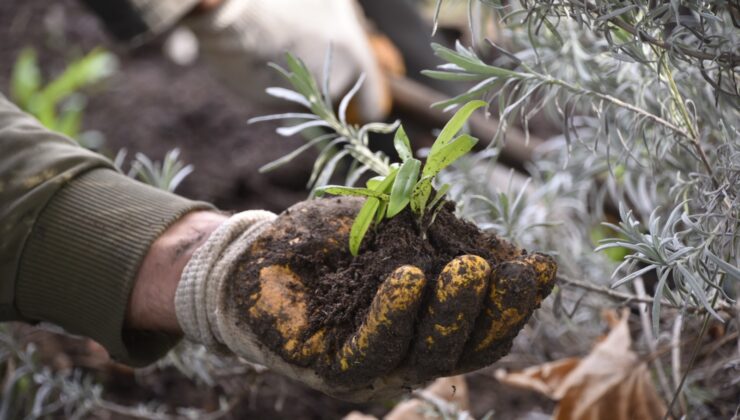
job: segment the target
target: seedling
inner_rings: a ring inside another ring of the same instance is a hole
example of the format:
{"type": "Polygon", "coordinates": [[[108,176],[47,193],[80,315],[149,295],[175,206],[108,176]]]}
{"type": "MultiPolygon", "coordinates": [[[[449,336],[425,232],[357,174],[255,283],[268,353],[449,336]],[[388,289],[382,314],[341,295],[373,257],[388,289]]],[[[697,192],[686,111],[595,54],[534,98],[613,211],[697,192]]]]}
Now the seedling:
{"type": "Polygon", "coordinates": [[[434,180],[439,172],[470,151],[477,144],[477,139],[465,133],[459,134],[468,119],[474,111],[486,105],[484,101],[476,100],[463,105],[447,123],[433,144],[422,169],[422,162],[414,157],[409,139],[403,127],[397,122],[393,124],[373,123],[360,127],[346,122],[346,110],[354,94],[359,90],[364,78],[360,79],[340,103],[338,115],[334,112],[328,92],[328,80],[325,75],[321,90],[303,63],[291,55],[287,55],[288,70],[275,66],[288,80],[295,90],[280,88],[269,88],[268,93],[274,96],[301,104],[309,109],[311,113],[290,113],[254,118],[250,122],[280,119],[303,121],[291,127],[282,127],[277,130],[278,134],[288,136],[319,127],[330,128],[334,133],[320,133],[295,151],[262,168],[268,170],[284,164],[313,145],[320,145],[321,151],[316,161],[309,185],[316,196],[325,194],[363,196],[366,200],[351,228],[349,243],[351,255],[357,255],[363,239],[370,227],[397,215],[409,205],[423,231],[432,224],[450,186],[446,184],[440,186],[432,198],[434,180]],[[389,158],[381,152],[372,152],[368,146],[368,133],[373,132],[387,133],[395,130],[394,146],[402,162],[391,164],[389,158]],[[326,185],[340,160],[350,156],[353,160],[346,185],[326,185]],[[367,181],[365,188],[352,186],[362,174],[368,170],[378,174],[367,181]]]}
{"type": "Polygon", "coordinates": [[[479,140],[467,134],[457,135],[472,112],[486,104],[482,101],[473,101],[462,107],[447,124],[433,144],[423,167],[421,161],[413,157],[410,142],[402,126],[397,129],[394,139],[394,146],[402,160],[401,164],[394,163],[389,174],[385,176],[377,176],[369,180],[366,188],[361,188],[332,185],[317,188],[317,194],[354,195],[367,197],[366,201],[354,222],[350,234],[350,250],[353,255],[357,255],[361,243],[368,229],[373,223],[377,224],[384,219],[394,217],[409,205],[421,225],[429,213],[428,224],[432,224],[450,187],[450,184],[441,185],[432,199],[433,181],[440,171],[470,151],[479,140]]]}
{"type": "Polygon", "coordinates": [[[81,131],[81,122],[86,103],[84,96],[80,93],[83,89],[96,83],[112,74],[116,67],[116,60],[114,55],[100,48],[94,49],[84,56],[70,63],[61,74],[45,83],[43,79],[35,50],[27,47],[19,55],[14,65],[10,86],[11,97],[18,106],[36,117],[47,128],[64,134],[79,141],[84,146],[96,146],[94,136],[86,136],[81,131]]]}

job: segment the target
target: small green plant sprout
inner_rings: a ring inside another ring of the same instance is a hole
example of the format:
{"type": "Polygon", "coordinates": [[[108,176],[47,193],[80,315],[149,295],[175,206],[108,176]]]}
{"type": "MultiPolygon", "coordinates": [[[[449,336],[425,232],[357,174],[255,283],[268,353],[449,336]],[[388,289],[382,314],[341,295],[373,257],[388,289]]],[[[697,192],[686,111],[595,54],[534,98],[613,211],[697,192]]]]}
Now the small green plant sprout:
{"type": "Polygon", "coordinates": [[[20,108],[36,117],[46,127],[75,139],[84,147],[95,148],[101,143],[99,134],[94,136],[92,132],[81,133],[82,118],[86,103],[85,98],[79,91],[111,75],[117,66],[116,58],[113,54],[100,48],[94,49],[82,57],[70,63],[63,72],[52,80],[44,83],[36,52],[31,48],[26,48],[19,55],[14,65],[10,85],[11,98],[20,108]]]}
{"type": "Polygon", "coordinates": [[[299,154],[317,144],[321,149],[309,182],[313,196],[326,194],[360,196],[367,197],[351,228],[349,243],[351,255],[357,255],[363,239],[370,227],[379,224],[382,220],[396,216],[408,206],[417,217],[421,230],[425,233],[423,223],[432,224],[450,186],[446,184],[440,186],[432,198],[434,179],[442,170],[467,153],[476,145],[477,139],[460,131],[474,111],[487,105],[485,101],[477,100],[464,104],[447,123],[433,144],[422,169],[422,162],[414,157],[410,141],[403,127],[397,122],[393,124],[375,123],[358,126],[346,123],[346,109],[353,96],[359,89],[365,77],[362,77],[341,101],[337,115],[334,111],[328,93],[329,57],[324,71],[325,75],[321,90],[303,63],[291,55],[287,55],[288,70],[274,65],[288,80],[295,90],[280,88],[268,88],[268,94],[300,104],[309,109],[312,113],[291,113],[252,118],[250,122],[283,119],[301,121],[290,127],[282,127],[277,130],[279,134],[287,136],[319,127],[331,129],[330,133],[320,133],[293,152],[265,166],[262,170],[269,170],[286,163],[299,154]],[[388,133],[395,130],[394,146],[402,162],[391,164],[389,158],[381,152],[373,152],[368,146],[368,133],[373,132],[388,133]],[[339,162],[346,157],[353,158],[345,185],[327,185],[339,162]],[[378,175],[368,180],[365,187],[353,187],[360,177],[368,170],[378,175]]]}
{"type": "Polygon", "coordinates": [[[451,185],[447,184],[441,185],[430,202],[433,190],[433,181],[440,171],[470,151],[479,140],[467,134],[456,136],[472,113],[486,103],[482,101],[473,101],[461,107],[444,128],[432,146],[423,168],[420,160],[414,158],[409,140],[402,126],[397,129],[394,138],[394,145],[402,161],[400,165],[396,163],[391,166],[391,172],[385,176],[378,176],[369,180],[366,188],[361,188],[330,185],[317,188],[317,194],[354,195],[367,197],[366,201],[354,222],[350,234],[350,250],[353,255],[357,255],[361,243],[370,226],[379,223],[385,218],[392,218],[410,205],[411,211],[418,217],[419,225],[423,223],[425,216],[429,214],[428,223],[432,224],[451,185]]]}
{"type": "MultiPolygon", "coordinates": [[[[192,173],[194,169],[193,165],[184,163],[180,158],[180,148],[174,148],[165,154],[163,161],[154,161],[143,153],[137,153],[131,163],[127,175],[144,183],[169,192],[174,192],[181,183],[192,173]]],[[[121,172],[128,152],[124,149],[120,149],[114,160],[114,164],[121,172]]]]}

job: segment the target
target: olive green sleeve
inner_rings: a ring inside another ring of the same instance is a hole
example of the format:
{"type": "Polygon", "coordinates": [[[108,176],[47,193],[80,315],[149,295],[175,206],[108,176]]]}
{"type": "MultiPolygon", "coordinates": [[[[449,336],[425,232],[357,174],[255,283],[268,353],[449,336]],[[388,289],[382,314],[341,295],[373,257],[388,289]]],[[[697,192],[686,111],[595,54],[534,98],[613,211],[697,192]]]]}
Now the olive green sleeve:
{"type": "Polygon", "coordinates": [[[30,322],[46,321],[59,325],[69,332],[90,337],[104,345],[114,358],[133,365],[148,364],[164,354],[174,343],[174,338],[159,334],[125,330],[124,319],[133,280],[150,245],[164,230],[181,216],[191,210],[212,208],[209,204],[191,201],[137,182],[117,172],[111,162],[103,157],[77,146],[72,140],[43,128],[36,120],[20,111],[0,94],[0,321],[19,320],[30,322]]]}

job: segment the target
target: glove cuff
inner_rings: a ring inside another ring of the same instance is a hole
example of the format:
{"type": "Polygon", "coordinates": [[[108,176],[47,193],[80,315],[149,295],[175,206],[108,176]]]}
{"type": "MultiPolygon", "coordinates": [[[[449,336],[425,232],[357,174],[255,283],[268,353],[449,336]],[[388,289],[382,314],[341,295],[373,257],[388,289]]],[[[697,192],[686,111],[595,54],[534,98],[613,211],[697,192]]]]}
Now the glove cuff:
{"type": "Polygon", "coordinates": [[[203,245],[197,249],[184,269],[175,295],[175,309],[178,322],[187,339],[201,343],[212,349],[226,351],[216,319],[218,314],[220,297],[223,284],[235,263],[251,244],[272,222],[277,217],[274,213],[258,210],[252,210],[233,215],[213,233],[203,245]]]}

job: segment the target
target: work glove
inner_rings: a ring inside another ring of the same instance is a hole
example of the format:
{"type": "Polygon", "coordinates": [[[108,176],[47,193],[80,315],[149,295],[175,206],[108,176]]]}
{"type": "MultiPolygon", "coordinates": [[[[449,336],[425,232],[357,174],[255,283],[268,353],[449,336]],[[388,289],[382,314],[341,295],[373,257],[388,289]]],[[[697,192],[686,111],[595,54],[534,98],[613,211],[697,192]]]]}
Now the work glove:
{"type": "Polygon", "coordinates": [[[217,76],[234,91],[251,100],[264,101],[270,98],[264,93],[267,87],[283,85],[283,81],[279,73],[266,65],[271,62],[283,64],[285,52],[290,52],[302,59],[314,76],[322,75],[326,55],[331,44],[332,58],[329,95],[335,99],[344,95],[364,72],[366,78],[355,98],[355,110],[363,121],[376,121],[383,118],[391,108],[391,97],[388,85],[376,60],[364,27],[364,18],[355,0],[224,0],[221,5],[210,11],[186,18],[183,23],[192,30],[198,39],[201,54],[217,76]]]}
{"type": "Polygon", "coordinates": [[[508,352],[513,339],[552,288],[556,267],[552,258],[539,254],[528,254],[503,241],[497,241],[491,251],[496,263],[492,268],[484,258],[464,254],[449,261],[436,279],[427,279],[420,268],[401,264],[380,284],[361,325],[341,345],[331,346],[332,324],[313,331],[309,321],[309,295],[314,282],[300,274],[301,256],[325,263],[324,275],[331,276],[331,260],[348,254],[348,237],[353,221],[363,202],[358,196],[302,201],[278,216],[264,211],[251,211],[235,215],[215,232],[195,253],[185,269],[175,297],[177,318],[187,338],[227,354],[231,353],[303,382],[314,388],[341,399],[360,401],[392,396],[438,377],[468,372],[487,366],[508,352]]]}

